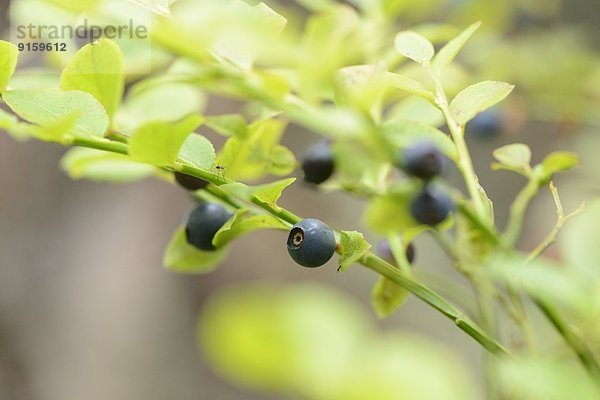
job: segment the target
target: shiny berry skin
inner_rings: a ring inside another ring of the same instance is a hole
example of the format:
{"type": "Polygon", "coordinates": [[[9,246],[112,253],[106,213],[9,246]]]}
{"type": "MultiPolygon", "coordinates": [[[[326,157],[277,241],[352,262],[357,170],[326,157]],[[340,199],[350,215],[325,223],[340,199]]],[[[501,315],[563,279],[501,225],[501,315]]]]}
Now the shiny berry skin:
{"type": "Polygon", "coordinates": [[[175,172],[174,175],[176,182],[182,187],[188,190],[192,191],[196,191],[204,188],[210,183],[199,178],[179,172],[175,172]]]}
{"type": "Polygon", "coordinates": [[[308,148],[305,154],[302,163],[302,169],[304,173],[304,180],[305,182],[318,185],[329,179],[333,173],[335,168],[332,150],[329,141],[322,141],[308,148]]]}
{"type": "Polygon", "coordinates": [[[331,259],[336,249],[336,241],[334,233],[328,225],[321,221],[316,219],[304,219],[293,226],[289,234],[287,241],[288,252],[295,262],[305,267],[312,268],[321,266],[331,259]]]}
{"type": "Polygon", "coordinates": [[[411,201],[410,208],[411,214],[416,221],[425,225],[434,226],[445,220],[454,209],[454,203],[451,197],[443,191],[430,184],[425,186],[423,190],[411,201]]]}
{"type": "Polygon", "coordinates": [[[476,115],[472,120],[467,123],[465,132],[468,136],[483,138],[491,138],[501,133],[503,124],[501,112],[494,110],[486,110],[476,115]]]}
{"type": "MultiPolygon", "coordinates": [[[[397,265],[394,257],[388,240],[381,240],[377,245],[375,250],[377,255],[392,265],[397,265]]],[[[405,255],[409,264],[412,264],[415,259],[416,254],[414,246],[411,241],[408,245],[405,252],[405,255]]]]}
{"type": "Polygon", "coordinates": [[[419,142],[414,144],[410,147],[404,150],[402,162],[401,164],[404,169],[409,175],[425,180],[429,180],[443,173],[446,167],[447,160],[436,144],[429,142],[419,142]]]}
{"type": "Polygon", "coordinates": [[[233,216],[226,209],[219,205],[214,203],[202,203],[195,208],[191,213],[186,224],[185,231],[187,242],[191,245],[203,251],[211,251],[215,250],[212,241],[217,231],[233,216]]]}

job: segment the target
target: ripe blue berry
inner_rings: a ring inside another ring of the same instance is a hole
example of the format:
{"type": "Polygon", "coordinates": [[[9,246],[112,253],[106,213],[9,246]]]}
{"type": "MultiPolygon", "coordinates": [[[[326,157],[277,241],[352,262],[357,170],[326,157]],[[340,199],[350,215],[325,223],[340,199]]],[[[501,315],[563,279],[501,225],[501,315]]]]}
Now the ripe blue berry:
{"type": "Polygon", "coordinates": [[[288,252],[294,261],[302,266],[312,268],[321,266],[331,259],[336,249],[336,241],[335,236],[330,227],[320,220],[314,219],[304,219],[293,226],[289,234],[287,241],[288,252]]]}
{"type": "Polygon", "coordinates": [[[331,177],[334,171],[334,160],[331,145],[328,141],[322,141],[310,147],[305,154],[302,163],[302,169],[304,173],[304,181],[313,184],[321,184],[331,177]]]}
{"type": "Polygon", "coordinates": [[[405,150],[403,154],[402,166],[408,174],[424,180],[428,180],[443,173],[446,166],[446,159],[436,144],[429,142],[418,142],[405,150]]]}
{"type": "Polygon", "coordinates": [[[196,191],[204,188],[210,183],[199,178],[179,172],[175,172],[174,175],[176,182],[182,187],[188,190],[192,191],[196,191]]]}
{"type": "Polygon", "coordinates": [[[416,221],[425,225],[434,226],[445,220],[454,208],[454,203],[450,196],[446,193],[430,184],[425,186],[423,190],[413,199],[410,205],[410,210],[411,214],[416,221]]]}
{"type": "Polygon", "coordinates": [[[200,250],[209,251],[215,250],[212,241],[218,230],[230,219],[232,215],[220,205],[213,203],[202,203],[195,208],[189,216],[185,231],[187,242],[200,250]]]}
{"type": "Polygon", "coordinates": [[[466,126],[466,134],[474,137],[485,138],[490,138],[499,134],[502,130],[503,121],[502,120],[502,116],[500,112],[496,110],[486,110],[476,115],[466,126]]]}
{"type": "MultiPolygon", "coordinates": [[[[394,257],[388,240],[383,240],[378,243],[376,250],[376,254],[383,259],[393,265],[397,264],[394,257]]],[[[415,258],[415,248],[411,241],[406,248],[405,255],[409,264],[412,264],[415,258]]]]}

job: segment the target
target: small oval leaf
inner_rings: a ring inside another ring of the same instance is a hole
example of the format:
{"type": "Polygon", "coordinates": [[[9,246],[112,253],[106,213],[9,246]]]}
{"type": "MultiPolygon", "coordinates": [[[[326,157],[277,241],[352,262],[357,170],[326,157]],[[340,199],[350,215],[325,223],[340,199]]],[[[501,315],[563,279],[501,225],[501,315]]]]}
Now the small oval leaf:
{"type": "Polygon", "coordinates": [[[434,54],[434,47],[430,41],[416,32],[409,31],[405,31],[397,34],[395,38],[395,47],[398,52],[408,58],[422,64],[428,63],[432,58],[434,54]]]}
{"type": "Polygon", "coordinates": [[[66,66],[61,75],[60,86],[62,90],[79,90],[91,94],[102,104],[111,119],[120,104],[124,88],[124,65],[123,56],[119,47],[115,42],[101,38],[99,41],[89,44],[79,50],[66,66]]]}
{"type": "Polygon", "coordinates": [[[51,126],[64,119],[76,114],[72,128],[70,133],[76,136],[90,137],[99,136],[104,136],[109,126],[109,118],[100,102],[88,93],[80,91],[63,91],[55,89],[46,89],[42,90],[19,90],[7,91],[2,94],[4,100],[13,111],[26,121],[43,126],[51,126]]]}
{"type": "Polygon", "coordinates": [[[175,233],[167,247],[163,260],[164,267],[175,272],[189,274],[203,274],[211,272],[228,256],[228,248],[221,248],[214,251],[201,251],[187,243],[184,227],[180,227],[175,233]]]}
{"type": "Polygon", "coordinates": [[[527,145],[520,143],[513,144],[507,145],[494,150],[493,155],[500,164],[495,168],[500,168],[512,170],[516,172],[526,172],[530,170],[531,150],[527,145]]]}
{"type": "Polygon", "coordinates": [[[371,246],[364,238],[362,233],[354,231],[342,231],[341,234],[340,243],[341,253],[339,259],[339,267],[338,271],[344,271],[352,264],[356,262],[364,256],[369,250],[371,246]]]}
{"type": "Polygon", "coordinates": [[[460,34],[445,45],[438,53],[435,57],[432,63],[435,68],[440,71],[446,66],[450,64],[461,50],[469,39],[481,25],[481,22],[476,22],[470,26],[460,34]]]}
{"type": "Polygon", "coordinates": [[[515,86],[505,82],[493,81],[483,81],[468,87],[460,92],[451,102],[450,107],[455,116],[458,123],[463,126],[477,114],[491,107],[501,101],[509,95],[515,86]]]}

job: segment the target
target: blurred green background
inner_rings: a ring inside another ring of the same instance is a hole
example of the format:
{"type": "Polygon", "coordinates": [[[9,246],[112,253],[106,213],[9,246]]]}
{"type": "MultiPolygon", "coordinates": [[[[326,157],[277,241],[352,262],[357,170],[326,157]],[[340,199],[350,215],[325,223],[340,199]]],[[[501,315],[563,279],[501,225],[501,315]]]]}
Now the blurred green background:
{"type": "MultiPolygon", "coordinates": [[[[377,276],[357,267],[343,274],[336,273],[334,262],[319,270],[298,269],[289,259],[284,245],[285,235],[276,231],[247,236],[236,243],[230,259],[214,273],[202,277],[181,276],[165,271],[161,265],[163,250],[171,235],[193,203],[186,193],[158,180],[123,186],[71,181],[56,166],[65,149],[37,142],[21,144],[2,134],[0,138],[0,399],[68,400],[73,399],[268,399],[235,387],[209,368],[203,356],[197,352],[196,318],[206,301],[228,285],[269,281],[269,289],[313,280],[336,288],[361,304],[375,331],[411,333],[450,348],[474,377],[473,382],[481,381],[480,348],[441,316],[412,297],[405,306],[386,321],[377,321],[368,308],[369,294],[377,276]]],[[[430,21],[463,26],[482,19],[484,28],[468,46],[463,59],[479,77],[509,81],[518,85],[515,94],[500,108],[505,124],[502,134],[490,138],[470,137],[469,145],[482,182],[495,202],[497,220],[503,223],[511,200],[524,182],[508,173],[490,171],[491,151],[498,146],[518,141],[531,145],[536,162],[551,150],[574,150],[582,155],[582,168],[557,180],[567,210],[599,194],[598,131],[600,124],[600,73],[599,51],[600,3],[593,0],[552,1],[398,0],[399,30],[430,21]]],[[[364,230],[360,220],[363,204],[345,195],[317,193],[299,184],[286,193],[282,204],[300,214],[323,219],[335,228],[364,230]]],[[[544,190],[531,207],[522,244],[525,249],[534,247],[554,223],[554,208],[550,194],[544,190]]],[[[427,236],[417,240],[417,269],[423,273],[440,273],[458,280],[440,250],[427,236]]],[[[299,154],[318,137],[296,127],[289,128],[284,142],[299,154]]],[[[239,108],[239,103],[211,97],[206,114],[223,113],[239,108]]],[[[7,28],[9,1],[2,1],[1,32],[7,28]]],[[[559,258],[555,246],[548,253],[559,258]]]]}

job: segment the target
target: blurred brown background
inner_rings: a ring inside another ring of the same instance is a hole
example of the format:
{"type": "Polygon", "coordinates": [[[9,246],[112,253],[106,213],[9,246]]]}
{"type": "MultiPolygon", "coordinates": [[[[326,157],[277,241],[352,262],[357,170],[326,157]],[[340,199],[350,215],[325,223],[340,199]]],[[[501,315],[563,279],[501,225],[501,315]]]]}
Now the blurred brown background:
{"type": "MultiPolygon", "coordinates": [[[[366,304],[376,276],[356,266],[343,274],[337,274],[333,262],[323,269],[309,270],[298,268],[290,261],[284,245],[285,235],[281,232],[252,235],[236,242],[231,257],[214,274],[198,277],[175,275],[161,267],[162,252],[171,235],[192,203],[183,191],[159,181],[147,181],[132,185],[111,185],[72,181],[59,170],[57,163],[65,150],[57,146],[34,142],[21,144],[0,133],[0,399],[21,400],[190,399],[233,400],[266,398],[241,392],[222,381],[208,370],[195,348],[195,319],[204,299],[223,284],[265,278],[280,281],[316,280],[327,282],[349,292],[366,304]]],[[[504,221],[509,201],[520,187],[521,181],[507,173],[492,173],[489,169],[492,149],[505,143],[521,141],[531,144],[536,162],[550,150],[575,148],[575,138],[548,124],[526,125],[517,136],[502,136],[494,140],[472,142],[471,148],[484,185],[495,202],[499,221],[504,221]]],[[[381,324],[383,329],[398,328],[413,331],[458,349],[471,365],[474,373],[479,371],[480,355],[478,346],[437,313],[411,297],[406,307],[381,324]]],[[[325,219],[335,228],[363,229],[360,222],[362,203],[343,195],[317,194],[297,184],[283,199],[282,204],[303,215],[325,219]]],[[[533,246],[554,223],[551,197],[546,192],[536,200],[528,221],[524,246],[533,246]]],[[[417,242],[418,266],[429,271],[448,271],[448,263],[430,239],[426,237],[417,242]]],[[[599,7],[596,2],[570,1],[565,18],[598,26],[599,7]]],[[[286,134],[287,145],[300,152],[315,138],[305,132],[293,131],[286,134]]],[[[207,113],[216,113],[229,107],[225,101],[213,101],[207,113]]],[[[576,204],[587,188],[578,185],[579,192],[567,198],[567,207],[576,204]]],[[[4,11],[9,1],[1,0],[4,11]]]]}

